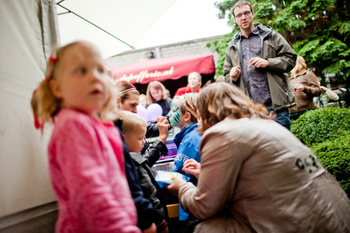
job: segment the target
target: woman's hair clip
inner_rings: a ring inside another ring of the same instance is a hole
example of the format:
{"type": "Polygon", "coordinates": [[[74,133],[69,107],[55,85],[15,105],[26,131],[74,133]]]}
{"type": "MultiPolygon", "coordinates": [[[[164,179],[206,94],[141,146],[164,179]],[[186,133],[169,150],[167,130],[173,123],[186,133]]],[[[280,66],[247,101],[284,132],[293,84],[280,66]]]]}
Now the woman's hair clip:
{"type": "Polygon", "coordinates": [[[134,90],[136,90],[136,88],[132,87],[134,88],[130,88],[123,91],[119,92],[119,96],[120,95],[127,92],[134,90]]]}
{"type": "Polygon", "coordinates": [[[57,57],[50,56],[49,59],[50,62],[54,64],[57,63],[58,59],[57,57]]]}

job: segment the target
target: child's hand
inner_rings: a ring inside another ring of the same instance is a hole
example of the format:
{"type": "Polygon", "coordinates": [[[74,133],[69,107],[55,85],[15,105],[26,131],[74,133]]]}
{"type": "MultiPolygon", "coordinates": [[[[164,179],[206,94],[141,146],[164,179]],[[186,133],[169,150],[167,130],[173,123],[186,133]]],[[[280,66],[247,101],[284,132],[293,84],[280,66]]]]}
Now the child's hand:
{"type": "Polygon", "coordinates": [[[180,187],[185,184],[186,184],[186,181],[180,178],[176,177],[174,179],[174,183],[170,185],[167,186],[167,188],[174,196],[178,196],[178,192],[180,187]]]}
{"type": "Polygon", "coordinates": [[[300,84],[295,84],[294,86],[294,90],[295,92],[299,91],[303,91],[304,89],[304,85],[300,84]]]}
{"type": "Polygon", "coordinates": [[[143,233],[156,233],[157,232],[157,228],[155,224],[156,223],[152,223],[152,225],[148,228],[144,230],[143,229],[143,233]]]}
{"type": "Polygon", "coordinates": [[[189,159],[184,162],[183,168],[182,170],[188,173],[194,175],[197,179],[199,176],[199,175],[201,168],[201,164],[196,161],[197,160],[191,159],[189,159]]]}
{"type": "Polygon", "coordinates": [[[160,116],[157,119],[157,124],[159,132],[159,135],[158,140],[164,143],[164,145],[168,136],[169,130],[170,125],[166,117],[160,116]]]}

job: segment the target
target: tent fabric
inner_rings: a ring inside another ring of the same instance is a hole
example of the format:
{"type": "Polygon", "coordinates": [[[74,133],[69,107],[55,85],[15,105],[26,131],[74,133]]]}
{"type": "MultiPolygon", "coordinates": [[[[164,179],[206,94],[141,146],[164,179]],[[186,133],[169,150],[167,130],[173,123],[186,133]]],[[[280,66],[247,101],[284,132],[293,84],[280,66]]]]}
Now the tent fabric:
{"type": "MultiPolygon", "coordinates": [[[[30,104],[33,91],[44,77],[46,66],[46,58],[51,52],[51,47],[57,44],[57,29],[54,25],[57,21],[56,17],[55,4],[54,0],[29,0],[25,1],[19,0],[1,1],[0,14],[0,29],[1,33],[0,54],[0,102],[1,106],[0,117],[0,185],[1,189],[0,196],[0,218],[25,210],[52,202],[56,200],[52,190],[48,172],[47,152],[47,145],[52,128],[45,127],[43,135],[33,127],[33,117],[30,104]]],[[[4,223],[0,221],[0,230],[4,223]]]]}
{"type": "Polygon", "coordinates": [[[177,1],[175,0],[133,0],[129,1],[123,0],[68,0],[64,1],[56,1],[61,3],[57,6],[59,26],[62,45],[78,40],[85,40],[95,44],[101,51],[103,58],[107,58],[114,55],[130,49],[130,46],[136,47],[143,37],[163,13],[177,1]],[[64,7],[75,13],[70,13],[60,6],[64,7]],[[96,25],[94,26],[86,21],[84,19],[96,25]],[[76,15],[83,17],[83,19],[76,15]],[[102,29],[101,31],[98,27],[102,29]]]}
{"type": "Polygon", "coordinates": [[[213,55],[193,55],[187,56],[172,57],[156,59],[146,60],[131,64],[111,69],[112,73],[115,75],[115,79],[119,81],[119,79],[128,81],[133,84],[137,83],[142,84],[146,84],[152,81],[159,81],[161,82],[170,79],[178,79],[184,76],[188,76],[189,73],[195,71],[201,74],[211,74],[215,73],[215,64],[213,59],[213,55]]]}

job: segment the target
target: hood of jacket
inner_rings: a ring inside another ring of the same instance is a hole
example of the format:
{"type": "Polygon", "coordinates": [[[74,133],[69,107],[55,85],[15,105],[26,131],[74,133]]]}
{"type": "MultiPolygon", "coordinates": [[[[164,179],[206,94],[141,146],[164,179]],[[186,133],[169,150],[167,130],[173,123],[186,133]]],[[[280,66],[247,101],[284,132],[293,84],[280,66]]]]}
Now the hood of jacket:
{"type": "Polygon", "coordinates": [[[193,129],[194,131],[194,128],[198,127],[198,123],[187,124],[179,133],[178,132],[174,138],[174,143],[175,143],[178,148],[180,144],[185,135],[192,131],[193,129]]]}

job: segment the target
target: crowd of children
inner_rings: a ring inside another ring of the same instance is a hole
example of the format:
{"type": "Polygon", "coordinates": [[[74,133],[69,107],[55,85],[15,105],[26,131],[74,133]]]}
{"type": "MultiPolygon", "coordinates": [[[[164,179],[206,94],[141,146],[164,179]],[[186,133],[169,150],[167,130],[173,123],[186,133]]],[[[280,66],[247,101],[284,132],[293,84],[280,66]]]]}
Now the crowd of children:
{"type": "Polygon", "coordinates": [[[167,95],[164,85],[156,81],[149,83],[146,95],[140,95],[135,86],[126,81],[115,81],[104,65],[103,59],[93,44],[77,41],[57,49],[48,60],[46,75],[33,94],[32,105],[36,127],[43,130],[46,123],[53,123],[54,127],[48,147],[49,172],[53,189],[58,201],[59,215],[56,225],[56,232],[202,232],[350,232],[350,201],[335,179],[324,169],[310,149],[303,145],[292,133],[273,121],[265,106],[254,102],[236,87],[225,82],[218,82],[211,84],[197,92],[176,96],[172,99],[167,95]],[[174,184],[164,185],[156,181],[152,166],[169,151],[165,144],[171,127],[180,128],[174,139],[177,149],[174,171],[188,177],[188,181],[174,177],[174,184]],[[150,122],[138,113],[137,106],[142,102],[144,109],[147,105],[160,104],[162,111],[150,122]],[[167,208],[170,200],[179,204],[179,217],[176,221],[169,219],[167,208]],[[184,228],[179,229],[181,221],[188,223],[184,228]],[[151,137],[155,139],[151,144],[144,139],[151,137]]]}

